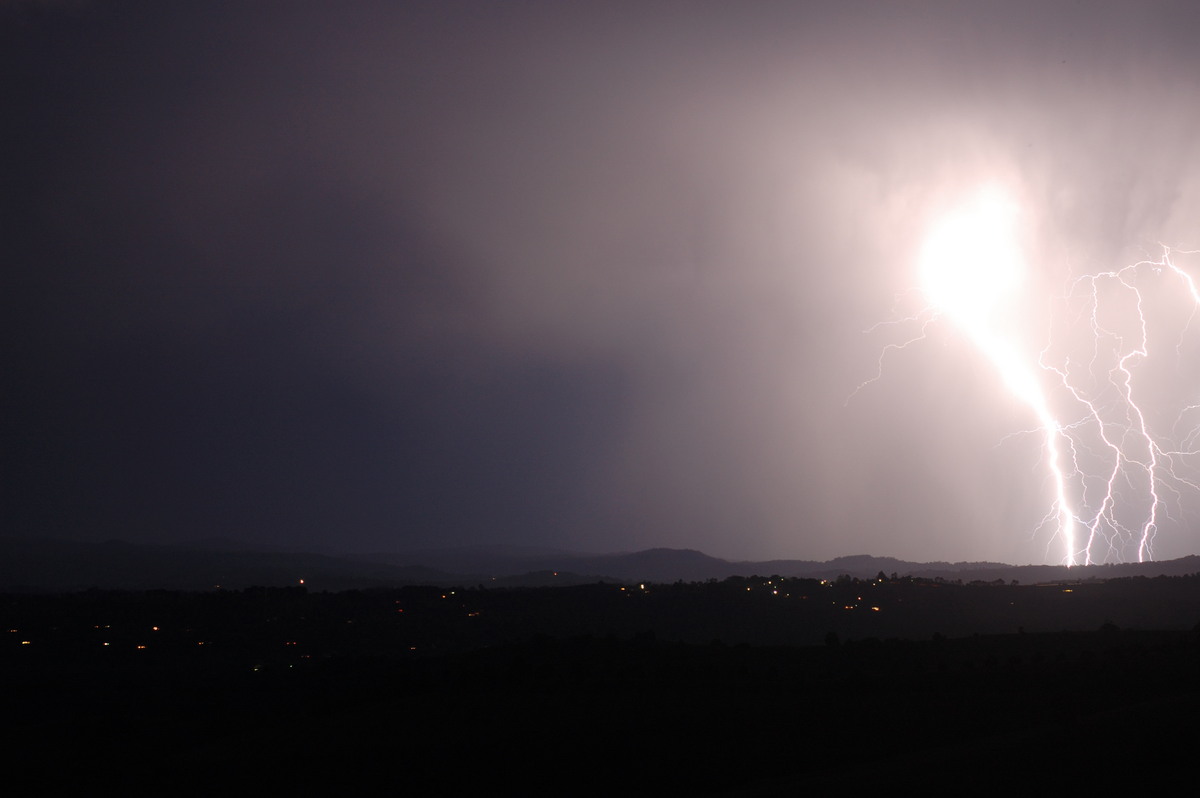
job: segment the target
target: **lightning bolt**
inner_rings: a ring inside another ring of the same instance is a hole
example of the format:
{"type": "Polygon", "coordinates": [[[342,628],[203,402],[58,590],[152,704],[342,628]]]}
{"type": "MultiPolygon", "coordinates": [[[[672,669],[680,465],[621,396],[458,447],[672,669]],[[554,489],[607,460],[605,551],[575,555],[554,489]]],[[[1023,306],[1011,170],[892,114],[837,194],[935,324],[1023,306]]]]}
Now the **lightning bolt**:
{"type": "Polygon", "coordinates": [[[1008,390],[1030,410],[1043,443],[1044,460],[1053,489],[1052,505],[1035,528],[1035,534],[1050,529],[1048,548],[1057,544],[1067,565],[1152,558],[1155,535],[1170,506],[1180,506],[1183,491],[1200,491],[1200,405],[1193,385],[1192,403],[1179,410],[1167,436],[1157,433],[1157,394],[1148,383],[1155,318],[1147,305],[1169,292],[1168,304],[1187,309],[1175,347],[1177,371],[1172,381],[1195,379],[1195,373],[1178,373],[1188,332],[1200,305],[1196,279],[1176,263],[1171,250],[1163,245],[1161,257],[1074,278],[1056,304],[1067,310],[1066,321],[1052,324],[1050,340],[1039,352],[1026,351],[1028,322],[1022,311],[1029,306],[1032,280],[1020,247],[1020,208],[999,189],[989,187],[932,226],[920,255],[920,295],[925,305],[917,313],[886,323],[914,331],[901,341],[884,346],[875,376],[860,385],[854,394],[881,377],[887,354],[924,340],[932,325],[946,321],[966,336],[998,373],[1008,390]]]}
{"type": "MultiPolygon", "coordinates": [[[[1076,552],[1085,564],[1123,558],[1127,550],[1135,550],[1138,562],[1153,559],[1153,544],[1160,516],[1168,511],[1167,494],[1177,501],[1182,490],[1200,491],[1200,483],[1188,462],[1197,455],[1195,430],[1175,444],[1167,443],[1174,437],[1156,435],[1150,420],[1148,387],[1139,381],[1140,367],[1152,356],[1148,290],[1164,288],[1156,277],[1165,276],[1173,280],[1190,308],[1175,347],[1176,357],[1181,357],[1185,336],[1200,304],[1200,295],[1193,277],[1175,263],[1170,248],[1163,246],[1159,260],[1145,260],[1114,270],[1084,275],[1073,280],[1068,297],[1083,297],[1085,325],[1093,349],[1084,374],[1073,374],[1069,359],[1050,361],[1051,346],[1042,351],[1039,366],[1058,377],[1061,387],[1082,411],[1073,445],[1082,448],[1086,443],[1083,432],[1090,429],[1093,444],[1098,444],[1108,467],[1099,483],[1099,498],[1082,502],[1093,510],[1079,519],[1087,536],[1076,552]],[[1139,508],[1134,512],[1120,513],[1121,506],[1139,508]]],[[[1075,475],[1086,488],[1087,476],[1076,460],[1075,475]]],[[[1181,410],[1172,431],[1178,430],[1179,422],[1195,405],[1181,410]]]]}

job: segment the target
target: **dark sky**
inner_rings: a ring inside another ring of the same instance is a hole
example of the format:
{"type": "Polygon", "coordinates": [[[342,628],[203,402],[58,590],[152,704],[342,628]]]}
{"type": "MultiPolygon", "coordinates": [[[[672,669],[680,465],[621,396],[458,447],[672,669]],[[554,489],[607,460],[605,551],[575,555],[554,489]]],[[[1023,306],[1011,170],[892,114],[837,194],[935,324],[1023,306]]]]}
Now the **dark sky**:
{"type": "MultiPolygon", "coordinates": [[[[672,545],[732,558],[888,555],[917,560],[1059,561],[1061,554],[1041,519],[1052,503],[1037,434],[1008,436],[1038,425],[968,341],[943,320],[924,341],[888,354],[874,383],[880,352],[913,330],[880,322],[904,317],[929,221],[984,183],[1000,181],[1019,195],[1038,287],[1025,298],[1040,334],[1072,321],[1039,316],[1074,275],[1118,269],[1175,246],[1179,266],[1199,273],[1200,211],[1200,11],[1194,3],[401,2],[9,2],[0,2],[3,169],[3,522],[8,533],[171,542],[219,535],[267,545],[367,551],[496,542],[610,552],[672,545]]],[[[1138,272],[1171,355],[1149,380],[1162,437],[1194,448],[1200,353],[1179,288],[1158,270],[1138,272]]],[[[1153,556],[1200,553],[1200,504],[1186,490],[1164,495],[1153,556]]]]}

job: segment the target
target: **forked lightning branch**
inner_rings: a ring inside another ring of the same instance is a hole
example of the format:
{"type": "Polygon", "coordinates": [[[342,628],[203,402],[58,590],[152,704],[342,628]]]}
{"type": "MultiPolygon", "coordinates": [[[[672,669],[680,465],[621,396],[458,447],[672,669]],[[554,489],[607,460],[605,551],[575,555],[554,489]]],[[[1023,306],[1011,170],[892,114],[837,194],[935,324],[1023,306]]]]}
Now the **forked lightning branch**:
{"type": "Polygon", "coordinates": [[[989,187],[940,219],[927,233],[917,266],[922,310],[894,323],[912,330],[907,339],[884,346],[876,376],[859,388],[878,380],[887,352],[922,341],[933,324],[951,323],[994,369],[1003,385],[1027,408],[1042,442],[1050,505],[1037,530],[1047,534],[1052,557],[1069,565],[1153,559],[1155,535],[1188,494],[1200,494],[1200,339],[1200,293],[1194,276],[1166,246],[1152,259],[1074,277],[1054,297],[1049,339],[1032,347],[1027,309],[1040,298],[1022,242],[1021,208],[1002,191],[989,187]]]}

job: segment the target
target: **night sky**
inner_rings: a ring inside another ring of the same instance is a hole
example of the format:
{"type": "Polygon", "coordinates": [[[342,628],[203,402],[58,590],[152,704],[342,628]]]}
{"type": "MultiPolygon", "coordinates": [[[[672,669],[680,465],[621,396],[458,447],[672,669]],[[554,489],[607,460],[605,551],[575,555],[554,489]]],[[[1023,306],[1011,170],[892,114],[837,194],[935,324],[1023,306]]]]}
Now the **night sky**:
{"type": "MultiPolygon", "coordinates": [[[[929,220],[982,182],[1018,187],[1039,285],[1063,287],[1068,278],[1200,246],[1200,7],[1193,3],[405,2],[28,2],[0,1],[2,130],[3,516],[6,534],[166,543],[220,537],[259,545],[334,551],[385,551],[495,543],[592,551],[687,547],[734,559],[880,554],[914,560],[1058,561],[1041,521],[1051,502],[1036,435],[1010,435],[1037,424],[963,337],[940,321],[910,347],[880,355],[912,331],[878,323],[904,318],[929,220]]],[[[1151,310],[1174,354],[1149,378],[1164,429],[1185,435],[1200,419],[1171,415],[1200,401],[1200,321],[1174,306],[1151,310]]],[[[1166,505],[1153,552],[1158,559],[1200,553],[1200,503],[1185,491],[1166,505]]],[[[1145,277],[1140,285],[1166,303],[1181,292],[1145,277]]],[[[1039,317],[1049,293],[1028,295],[1040,333],[1054,328],[1039,317]]],[[[1179,254],[1176,263],[1200,277],[1200,256],[1179,254]]]]}

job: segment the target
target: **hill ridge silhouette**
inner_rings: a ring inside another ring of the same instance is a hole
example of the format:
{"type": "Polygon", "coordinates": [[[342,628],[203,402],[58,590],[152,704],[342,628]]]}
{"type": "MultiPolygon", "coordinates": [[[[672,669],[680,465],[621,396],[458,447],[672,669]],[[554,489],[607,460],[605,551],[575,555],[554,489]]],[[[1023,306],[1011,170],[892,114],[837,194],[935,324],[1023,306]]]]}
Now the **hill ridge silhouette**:
{"type": "Polygon", "coordinates": [[[1170,561],[1089,566],[1023,565],[984,562],[918,563],[865,554],[841,556],[828,561],[790,559],[730,561],[697,550],[657,547],[631,552],[590,554],[523,547],[448,548],[430,552],[341,555],[249,547],[230,540],[230,548],[214,548],[212,537],[202,546],[141,543],[112,539],[101,542],[0,536],[0,589],[47,591],[93,588],[205,590],[263,585],[297,585],[302,578],[310,589],[333,590],[425,584],[518,586],[592,581],[639,582],[692,582],[755,574],[824,579],[846,576],[869,579],[880,573],[948,580],[1034,583],[1139,576],[1176,575],[1200,572],[1200,557],[1194,555],[1170,561]]]}

